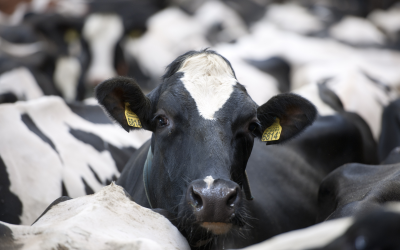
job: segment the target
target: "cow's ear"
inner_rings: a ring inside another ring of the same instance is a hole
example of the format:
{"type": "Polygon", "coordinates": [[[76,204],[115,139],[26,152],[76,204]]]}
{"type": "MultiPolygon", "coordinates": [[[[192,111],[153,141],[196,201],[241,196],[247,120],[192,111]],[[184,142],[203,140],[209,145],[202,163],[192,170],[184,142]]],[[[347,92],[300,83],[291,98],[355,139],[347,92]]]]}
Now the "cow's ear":
{"type": "Polygon", "coordinates": [[[262,131],[261,140],[266,142],[267,145],[280,143],[288,140],[298,134],[308,126],[312,124],[316,117],[317,111],[313,104],[307,100],[295,94],[286,93],[284,94],[280,94],[273,97],[267,102],[257,109],[257,116],[262,126],[262,131]]]}
{"type": "Polygon", "coordinates": [[[116,77],[105,81],[98,85],[95,90],[95,94],[98,101],[104,108],[108,114],[120,124],[126,131],[143,128],[151,131],[150,113],[151,115],[151,103],[150,98],[146,97],[134,79],[126,77],[116,77]]]}

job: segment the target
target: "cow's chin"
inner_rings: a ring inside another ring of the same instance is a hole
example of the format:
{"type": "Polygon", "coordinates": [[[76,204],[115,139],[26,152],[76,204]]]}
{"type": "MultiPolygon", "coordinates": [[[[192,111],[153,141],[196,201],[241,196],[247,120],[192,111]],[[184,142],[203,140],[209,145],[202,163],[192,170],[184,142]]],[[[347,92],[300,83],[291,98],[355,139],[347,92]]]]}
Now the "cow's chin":
{"type": "Polygon", "coordinates": [[[199,225],[211,232],[215,235],[220,235],[227,234],[231,229],[233,225],[232,223],[216,222],[204,222],[199,225]]]}

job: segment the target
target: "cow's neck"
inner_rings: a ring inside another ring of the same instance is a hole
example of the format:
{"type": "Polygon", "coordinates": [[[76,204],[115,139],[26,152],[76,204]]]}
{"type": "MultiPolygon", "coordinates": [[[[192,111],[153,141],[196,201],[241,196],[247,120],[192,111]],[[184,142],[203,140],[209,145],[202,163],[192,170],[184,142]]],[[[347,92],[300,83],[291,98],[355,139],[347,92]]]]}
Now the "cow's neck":
{"type": "Polygon", "coordinates": [[[147,199],[148,202],[150,206],[150,208],[153,208],[151,201],[149,197],[149,174],[147,173],[151,172],[152,161],[153,159],[153,154],[151,150],[151,146],[150,145],[148,152],[146,160],[144,165],[143,172],[143,181],[145,192],[147,199]]]}

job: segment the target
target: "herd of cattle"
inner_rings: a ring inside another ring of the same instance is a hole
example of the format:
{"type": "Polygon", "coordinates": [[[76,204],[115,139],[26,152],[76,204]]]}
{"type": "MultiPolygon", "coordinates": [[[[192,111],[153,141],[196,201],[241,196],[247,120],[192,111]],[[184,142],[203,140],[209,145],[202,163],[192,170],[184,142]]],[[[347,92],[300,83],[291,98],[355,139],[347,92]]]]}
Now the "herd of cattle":
{"type": "Polygon", "coordinates": [[[400,242],[400,160],[400,4],[395,1],[316,1],[223,0],[219,1],[103,0],[88,1],[50,0],[0,2],[0,249],[269,249],[273,250],[306,249],[399,249],[400,242]]]}

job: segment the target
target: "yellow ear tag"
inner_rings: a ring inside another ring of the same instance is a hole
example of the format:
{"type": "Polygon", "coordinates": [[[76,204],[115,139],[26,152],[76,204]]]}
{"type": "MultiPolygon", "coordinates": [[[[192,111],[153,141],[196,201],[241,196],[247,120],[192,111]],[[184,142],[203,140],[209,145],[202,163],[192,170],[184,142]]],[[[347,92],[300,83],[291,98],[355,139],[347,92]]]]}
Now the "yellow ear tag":
{"type": "Polygon", "coordinates": [[[279,118],[276,118],[274,123],[269,127],[266,129],[265,130],[262,136],[262,141],[265,142],[270,141],[279,140],[282,129],[281,125],[280,127],[280,122],[279,118]]]}
{"type": "Polygon", "coordinates": [[[129,103],[127,102],[125,102],[125,114],[128,125],[133,127],[142,128],[142,126],[138,116],[133,112],[131,110],[129,107],[129,103]]]}

